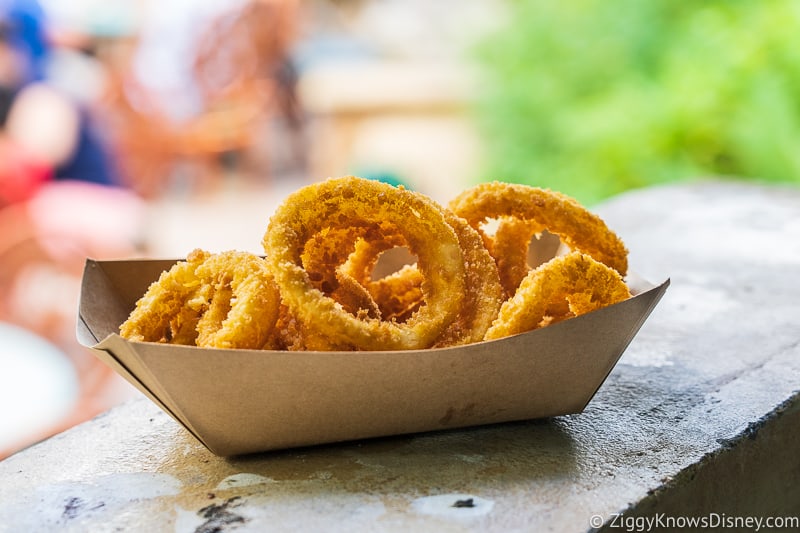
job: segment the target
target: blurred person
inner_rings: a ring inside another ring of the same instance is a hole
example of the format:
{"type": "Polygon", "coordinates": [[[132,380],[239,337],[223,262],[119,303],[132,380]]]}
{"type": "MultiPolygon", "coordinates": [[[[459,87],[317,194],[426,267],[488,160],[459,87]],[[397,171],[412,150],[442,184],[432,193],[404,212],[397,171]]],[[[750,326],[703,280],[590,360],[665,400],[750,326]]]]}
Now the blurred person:
{"type": "MultiPolygon", "coordinates": [[[[124,219],[127,214],[140,212],[139,200],[118,186],[114,162],[95,129],[89,111],[45,80],[30,77],[30,64],[40,61],[29,50],[40,48],[41,38],[34,38],[35,46],[25,46],[27,32],[20,30],[29,22],[13,10],[0,13],[0,207],[22,205],[30,220],[27,225],[35,225],[39,234],[59,234],[67,242],[81,242],[84,249],[106,256],[133,249],[131,242],[136,240],[132,230],[123,231],[117,236],[107,235],[106,228],[120,226],[112,222],[98,225],[98,216],[91,223],[92,213],[114,216],[106,210],[106,205],[117,206],[120,219],[124,219]],[[86,246],[88,242],[103,243],[99,245],[86,246]],[[133,206],[130,211],[120,206],[133,206]],[[120,242],[112,246],[112,239],[120,242]],[[98,241],[97,235],[106,235],[98,241]]],[[[13,229],[21,235],[25,225],[13,229]]],[[[19,0],[30,5],[30,0],[19,0]]]]}
{"type": "Polygon", "coordinates": [[[98,135],[89,112],[62,91],[49,84],[42,76],[46,69],[48,41],[42,36],[44,21],[34,22],[34,15],[41,12],[34,9],[20,10],[16,4],[35,5],[31,0],[0,1],[0,34],[0,152],[8,157],[0,166],[0,194],[6,203],[22,200],[47,181],[70,179],[106,185],[116,185],[118,181],[110,152],[98,135]]]}
{"type": "Polygon", "coordinates": [[[180,144],[189,154],[188,159],[212,158],[211,172],[219,171],[216,159],[221,159],[222,167],[248,160],[257,167],[256,173],[268,174],[271,167],[268,153],[272,145],[268,139],[271,119],[278,117],[283,119],[291,134],[293,163],[303,166],[304,144],[301,133],[302,113],[295,94],[296,74],[292,58],[292,50],[300,8],[299,0],[176,0],[167,4],[146,1],[141,29],[130,62],[129,82],[149,105],[138,108],[163,123],[165,127],[191,140],[180,144]]]}
{"type": "Polygon", "coordinates": [[[31,151],[25,144],[20,144],[13,134],[8,134],[7,123],[19,91],[26,81],[26,61],[19,48],[12,43],[12,32],[9,24],[0,18],[0,205],[16,203],[30,197],[40,185],[52,177],[51,169],[46,159],[39,156],[35,150],[31,151]]]}
{"type": "MultiPolygon", "coordinates": [[[[136,232],[141,210],[140,201],[118,185],[113,161],[108,150],[95,130],[90,113],[62,91],[42,79],[31,78],[31,64],[40,61],[31,50],[40,48],[41,38],[34,38],[35,46],[25,45],[27,36],[37,33],[22,30],[27,26],[37,26],[13,8],[0,13],[0,157],[0,208],[4,208],[4,237],[0,243],[0,253],[5,253],[19,241],[35,239],[55,260],[69,264],[78,257],[80,263],[89,254],[99,257],[126,255],[136,249],[138,238],[136,232]],[[81,250],[77,255],[56,251],[66,249],[81,250]]],[[[31,0],[14,0],[14,3],[32,4],[31,0]]],[[[7,0],[0,0],[0,7],[8,7],[7,0]]]]}
{"type": "Polygon", "coordinates": [[[44,11],[37,0],[0,0],[0,20],[9,26],[10,31],[6,34],[7,42],[25,58],[25,62],[18,66],[22,68],[20,75],[21,82],[26,83],[43,79],[50,47],[48,38],[44,11]]]}

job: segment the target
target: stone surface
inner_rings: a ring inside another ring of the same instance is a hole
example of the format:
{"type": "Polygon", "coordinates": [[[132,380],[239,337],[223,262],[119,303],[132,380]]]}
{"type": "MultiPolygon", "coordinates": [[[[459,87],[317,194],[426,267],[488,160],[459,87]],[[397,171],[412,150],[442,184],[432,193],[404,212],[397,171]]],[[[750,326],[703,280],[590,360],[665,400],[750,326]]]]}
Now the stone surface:
{"type": "Polygon", "coordinates": [[[704,182],[631,192],[597,209],[630,246],[632,268],[651,281],[672,278],[669,290],[584,413],[566,417],[284,451],[230,459],[213,457],[174,421],[145,399],[135,401],[0,462],[0,531],[81,531],[162,530],[184,532],[289,530],[298,531],[585,531],[595,527],[612,531],[646,525],[644,519],[676,520],[689,514],[719,520],[749,516],[766,520],[800,516],[800,459],[796,453],[800,424],[800,281],[800,189],[760,187],[737,183],[704,182]]]}

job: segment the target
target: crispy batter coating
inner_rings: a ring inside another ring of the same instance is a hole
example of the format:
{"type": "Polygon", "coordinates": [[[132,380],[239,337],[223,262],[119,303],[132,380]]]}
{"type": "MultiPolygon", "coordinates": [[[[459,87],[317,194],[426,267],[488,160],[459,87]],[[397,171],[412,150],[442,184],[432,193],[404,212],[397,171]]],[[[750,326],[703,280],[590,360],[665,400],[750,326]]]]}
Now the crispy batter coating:
{"type": "Polygon", "coordinates": [[[128,340],[191,345],[208,348],[337,351],[442,348],[495,339],[542,327],[628,299],[631,295],[623,279],[627,269],[627,249],[602,220],[565,195],[532,187],[494,182],[473,187],[454,199],[446,209],[422,194],[379,182],[347,175],[305,187],[288,196],[271,217],[262,241],[267,258],[236,251],[213,254],[197,249],[160,276],[148,289],[119,331],[128,340]],[[556,234],[571,252],[550,259],[553,248],[528,264],[530,239],[545,232],[556,234]],[[377,278],[376,267],[383,253],[401,248],[410,264],[377,278]]]}
{"type": "Polygon", "coordinates": [[[201,250],[195,250],[188,255],[186,261],[178,262],[170,269],[162,273],[157,281],[153,282],[143,296],[138,301],[128,320],[120,326],[120,335],[130,340],[180,344],[194,344],[197,334],[196,327],[203,309],[204,303],[211,294],[204,294],[200,282],[195,273],[196,269],[210,254],[201,250]]]}
{"type": "MultiPolygon", "coordinates": [[[[496,264],[484,245],[480,234],[465,221],[448,210],[445,210],[446,221],[455,231],[464,254],[466,277],[465,295],[457,318],[434,343],[434,347],[452,346],[480,341],[496,316],[503,299],[503,293],[496,264]]],[[[382,278],[374,280],[369,277],[376,264],[380,253],[394,246],[402,246],[406,241],[393,236],[379,241],[359,241],[344,267],[362,281],[380,308],[384,319],[404,322],[422,305],[423,297],[421,287],[424,277],[415,264],[403,266],[400,270],[382,278]]]]}
{"type": "Polygon", "coordinates": [[[231,251],[213,255],[204,261],[197,269],[196,274],[204,283],[214,286],[214,293],[208,309],[199,323],[197,345],[203,347],[260,349],[265,345],[277,320],[280,301],[280,294],[264,260],[256,255],[245,252],[231,251]]]}
{"type": "Polygon", "coordinates": [[[485,335],[486,340],[496,339],[532,330],[550,323],[548,316],[548,309],[565,300],[573,317],[625,300],[630,297],[630,291],[618,272],[595,260],[591,256],[577,252],[572,252],[566,255],[557,257],[529,272],[512,298],[503,303],[498,316],[485,335]]]}
{"type": "Polygon", "coordinates": [[[399,270],[382,278],[375,280],[367,280],[364,285],[378,306],[384,320],[390,320],[400,323],[407,321],[419,308],[425,302],[421,287],[424,277],[416,265],[405,265],[399,270]]]}
{"type": "Polygon", "coordinates": [[[301,257],[303,266],[315,288],[336,301],[348,312],[357,316],[364,315],[374,318],[392,319],[393,314],[382,315],[382,305],[375,300],[375,294],[370,288],[370,274],[381,252],[398,245],[404,245],[405,241],[400,234],[386,235],[382,228],[347,227],[345,228],[325,228],[308,240],[301,257]]]}
{"type": "Polygon", "coordinates": [[[530,186],[497,182],[479,184],[465,191],[450,202],[449,207],[456,214],[464,218],[475,228],[481,231],[481,226],[489,220],[510,217],[528,221],[529,225],[506,228],[512,233],[505,243],[489,244],[488,248],[500,262],[501,277],[508,292],[521,271],[518,255],[514,254],[504,260],[502,255],[508,253],[509,245],[516,246],[515,241],[529,241],[533,234],[545,229],[561,238],[562,242],[573,251],[580,251],[609,266],[625,277],[627,270],[627,249],[619,237],[609,229],[601,218],[590,212],[575,200],[563,194],[530,186]]]}
{"type": "Polygon", "coordinates": [[[446,214],[448,222],[455,229],[464,253],[467,282],[464,301],[457,319],[436,342],[435,347],[441,347],[468,344],[482,340],[486,332],[496,317],[503,300],[503,290],[495,262],[484,246],[480,234],[463,219],[450,212],[446,214]]]}
{"type": "Polygon", "coordinates": [[[273,214],[263,240],[268,263],[290,312],[304,324],[314,324],[321,335],[336,344],[347,342],[362,350],[419,349],[429,347],[448,325],[455,320],[463,300],[465,274],[463,254],[455,232],[445,219],[444,210],[427,197],[380,182],[349,176],[331,179],[303,188],[288,197],[273,214]],[[368,228],[388,235],[397,234],[404,236],[409,248],[418,258],[418,267],[425,277],[421,287],[426,302],[404,323],[357,317],[345,311],[340,304],[315,287],[303,264],[302,256],[308,240],[325,228],[349,228],[368,228]]]}
{"type": "Polygon", "coordinates": [[[263,259],[248,253],[235,251],[213,254],[196,249],[183,261],[177,263],[152,283],[126,321],[120,327],[120,335],[130,340],[192,345],[220,348],[262,349],[269,339],[278,317],[280,295],[263,259]]]}
{"type": "Polygon", "coordinates": [[[486,245],[489,252],[496,261],[502,286],[504,290],[505,298],[513,296],[523,279],[531,268],[528,262],[528,252],[531,240],[535,234],[541,232],[543,228],[538,222],[509,216],[499,218],[494,234],[490,237],[485,238],[486,245]]]}
{"type": "Polygon", "coordinates": [[[336,268],[336,277],[338,284],[337,288],[332,292],[331,297],[341,304],[344,309],[350,313],[358,317],[381,319],[381,310],[367,289],[354,278],[344,272],[341,268],[336,268]]]}

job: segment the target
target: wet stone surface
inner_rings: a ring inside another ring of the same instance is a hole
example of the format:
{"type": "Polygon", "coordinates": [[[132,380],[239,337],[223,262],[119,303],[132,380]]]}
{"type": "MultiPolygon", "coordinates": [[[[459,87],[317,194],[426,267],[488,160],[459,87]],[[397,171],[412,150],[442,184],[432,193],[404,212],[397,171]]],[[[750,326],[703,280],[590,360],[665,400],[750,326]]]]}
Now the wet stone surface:
{"type": "Polygon", "coordinates": [[[607,202],[597,210],[629,245],[632,269],[653,283],[671,278],[669,290],[583,414],[549,419],[299,449],[226,459],[213,456],[149,400],[137,400],[0,462],[0,531],[79,531],[162,530],[183,532],[288,530],[297,531],[550,531],[624,530],[660,516],[661,525],[690,516],[733,519],[742,516],[767,518],[800,516],[800,460],[796,451],[800,433],[800,281],[800,190],[709,182],[636,191],[607,202]]]}

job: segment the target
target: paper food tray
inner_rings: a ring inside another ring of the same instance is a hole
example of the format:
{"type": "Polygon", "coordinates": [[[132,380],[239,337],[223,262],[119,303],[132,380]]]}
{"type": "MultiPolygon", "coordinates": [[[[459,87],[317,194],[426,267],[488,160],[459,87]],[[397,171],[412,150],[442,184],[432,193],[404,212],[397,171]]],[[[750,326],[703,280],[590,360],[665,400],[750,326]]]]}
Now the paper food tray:
{"type": "Polygon", "coordinates": [[[83,278],[78,323],[78,340],[178,421],[214,454],[228,456],[300,446],[579,413],[588,404],[669,285],[669,279],[657,285],[638,280],[628,282],[635,296],[623,302],[543,328],[516,336],[459,347],[413,351],[345,352],[301,352],[209,349],[144,342],[130,342],[118,335],[119,328],[151,283],[176,260],[86,261],[83,278]]]}

